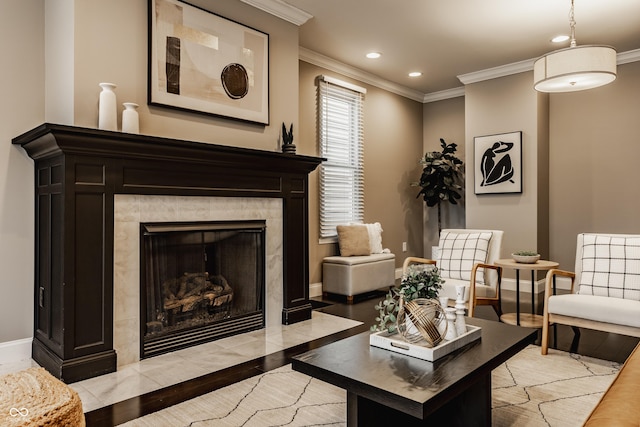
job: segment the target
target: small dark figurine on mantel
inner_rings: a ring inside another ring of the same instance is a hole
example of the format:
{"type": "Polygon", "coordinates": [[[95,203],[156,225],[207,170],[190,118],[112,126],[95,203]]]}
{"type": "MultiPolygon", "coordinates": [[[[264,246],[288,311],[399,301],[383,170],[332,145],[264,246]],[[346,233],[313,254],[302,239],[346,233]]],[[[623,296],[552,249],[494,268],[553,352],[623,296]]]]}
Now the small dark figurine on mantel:
{"type": "Polygon", "coordinates": [[[291,124],[288,133],[284,121],[282,124],[282,152],[285,153],[295,154],[296,148],[295,144],[293,144],[293,124],[291,124]]]}

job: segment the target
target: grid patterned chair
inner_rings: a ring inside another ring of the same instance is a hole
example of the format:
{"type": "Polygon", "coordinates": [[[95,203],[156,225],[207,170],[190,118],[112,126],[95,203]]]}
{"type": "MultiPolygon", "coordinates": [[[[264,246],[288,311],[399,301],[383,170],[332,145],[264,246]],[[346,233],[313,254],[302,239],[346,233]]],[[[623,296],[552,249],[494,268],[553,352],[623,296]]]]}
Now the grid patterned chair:
{"type": "Polygon", "coordinates": [[[492,264],[501,257],[502,230],[452,229],[443,229],[440,235],[438,256],[434,260],[422,258],[410,257],[406,258],[403,264],[403,272],[411,264],[419,263],[436,265],[439,269],[441,276],[445,281],[439,295],[448,297],[451,305],[456,301],[456,285],[465,285],[465,299],[470,317],[473,317],[476,305],[491,305],[497,315],[501,316],[500,291],[502,268],[492,264]]]}
{"type": "Polygon", "coordinates": [[[545,286],[544,309],[541,349],[543,356],[548,350],[549,328],[551,324],[563,324],[572,326],[578,334],[581,327],[636,337],[640,337],[640,235],[589,233],[582,233],[577,236],[575,267],[574,272],[557,269],[547,271],[545,286]],[[557,277],[569,278],[571,282],[570,292],[566,294],[556,294],[555,282],[557,277]]]}

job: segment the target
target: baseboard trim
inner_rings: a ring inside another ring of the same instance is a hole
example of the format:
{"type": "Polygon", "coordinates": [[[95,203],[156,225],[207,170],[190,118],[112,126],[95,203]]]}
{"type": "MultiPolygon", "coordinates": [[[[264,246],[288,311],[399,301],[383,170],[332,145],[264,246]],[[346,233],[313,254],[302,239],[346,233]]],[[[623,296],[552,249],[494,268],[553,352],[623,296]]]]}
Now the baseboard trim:
{"type": "Polygon", "coordinates": [[[28,338],[0,343],[0,364],[12,363],[31,358],[31,346],[33,338],[28,338]]]}
{"type": "MultiPolygon", "coordinates": [[[[557,277],[556,282],[556,290],[570,290],[571,284],[571,279],[564,277],[557,277]]],[[[516,280],[509,278],[502,278],[502,290],[515,291],[516,289],[516,280]]],[[[520,282],[520,293],[531,293],[531,285],[530,280],[526,280],[521,277],[520,282]]],[[[538,294],[540,293],[544,293],[545,283],[545,278],[537,280],[534,285],[534,293],[538,294]]]]}
{"type": "MultiPolygon", "coordinates": [[[[310,297],[318,297],[322,295],[322,282],[310,284],[309,289],[309,293],[310,297]]],[[[570,279],[565,277],[557,277],[556,286],[558,290],[569,290],[571,285],[570,279]]],[[[515,292],[516,288],[516,283],[515,279],[507,278],[502,278],[502,290],[513,291],[515,292]]],[[[520,293],[531,293],[531,289],[530,280],[528,280],[521,278],[520,283],[520,293]]],[[[539,294],[544,293],[545,279],[536,280],[534,287],[534,293],[539,294]]],[[[398,267],[395,271],[395,277],[397,280],[402,278],[402,269],[398,267]]]]}
{"type": "Polygon", "coordinates": [[[311,298],[314,297],[318,297],[322,296],[323,291],[322,290],[322,282],[317,282],[319,283],[313,283],[309,285],[309,295],[311,298]]]}

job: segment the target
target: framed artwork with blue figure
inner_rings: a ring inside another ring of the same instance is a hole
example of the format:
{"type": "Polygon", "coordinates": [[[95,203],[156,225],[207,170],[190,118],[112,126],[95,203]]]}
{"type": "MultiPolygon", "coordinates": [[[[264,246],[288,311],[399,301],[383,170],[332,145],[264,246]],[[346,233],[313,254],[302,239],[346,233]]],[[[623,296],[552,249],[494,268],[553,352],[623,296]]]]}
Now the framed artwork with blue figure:
{"type": "Polygon", "coordinates": [[[493,194],[522,193],[522,131],[474,137],[474,180],[475,194],[493,194]]]}

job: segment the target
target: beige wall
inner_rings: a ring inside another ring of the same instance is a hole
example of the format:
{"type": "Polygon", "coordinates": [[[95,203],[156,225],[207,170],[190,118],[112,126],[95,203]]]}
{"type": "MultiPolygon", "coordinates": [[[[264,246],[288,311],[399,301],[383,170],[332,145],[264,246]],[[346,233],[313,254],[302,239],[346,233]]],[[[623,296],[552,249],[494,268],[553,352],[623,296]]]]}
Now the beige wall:
{"type": "MultiPolygon", "coordinates": [[[[442,101],[431,104],[429,115],[433,117],[453,115],[448,119],[452,124],[467,117],[466,162],[472,164],[472,136],[518,129],[522,125],[525,145],[530,138],[532,129],[538,134],[536,152],[524,151],[527,158],[537,158],[534,168],[526,160],[523,196],[509,195],[473,196],[473,179],[467,179],[467,227],[499,227],[507,231],[503,256],[508,256],[510,250],[530,246],[540,249],[548,245],[548,258],[559,262],[561,268],[574,270],[576,235],[581,232],[640,233],[640,204],[634,184],[640,181],[640,144],[637,139],[640,132],[640,61],[618,66],[618,78],[613,84],[583,92],[531,96],[531,73],[523,73],[467,86],[465,111],[453,109],[442,101]],[[520,227],[522,218],[535,226],[520,227]],[[536,228],[549,232],[531,233],[536,228]]],[[[433,125],[425,124],[425,142],[433,125]]]]}
{"type": "MultiPolygon", "coordinates": [[[[310,154],[320,155],[317,147],[316,104],[316,79],[318,75],[325,74],[366,88],[364,115],[365,222],[381,222],[383,229],[383,246],[390,249],[396,256],[396,266],[401,266],[404,256],[421,255],[423,234],[421,204],[420,200],[415,198],[416,188],[409,185],[419,178],[420,169],[418,163],[422,150],[422,105],[384,90],[356,81],[308,63],[300,61],[300,105],[301,143],[310,154]],[[402,253],[402,242],[408,242],[408,252],[402,253]]],[[[337,244],[319,244],[318,185],[317,172],[310,177],[310,283],[317,283],[322,281],[322,257],[338,254],[337,244]]]]}
{"type": "Polygon", "coordinates": [[[270,62],[270,126],[266,126],[147,105],[147,0],[75,0],[75,30],[74,125],[88,127],[97,127],[99,83],[105,81],[118,84],[116,91],[120,114],[123,102],[135,102],[139,104],[140,126],[141,133],[152,135],[268,150],[277,150],[281,122],[294,123],[294,129],[298,129],[298,27],[239,1],[214,2],[203,0],[190,1],[190,3],[269,34],[270,62]]]}
{"type": "MultiPolygon", "coordinates": [[[[467,167],[465,139],[465,98],[460,96],[455,98],[424,104],[423,113],[423,131],[424,135],[423,154],[429,151],[441,151],[440,138],[444,138],[447,143],[457,143],[456,155],[465,163],[465,168],[467,167]]],[[[424,229],[423,256],[432,258],[432,246],[437,246],[439,238],[438,228],[437,207],[428,208],[423,201],[424,219],[424,229]]],[[[465,228],[465,195],[463,191],[463,197],[458,201],[458,205],[444,202],[441,206],[443,228],[465,228]]]]}
{"type": "MultiPolygon", "coordinates": [[[[268,150],[277,150],[281,122],[294,123],[294,129],[298,129],[298,27],[238,1],[216,2],[201,0],[190,1],[220,15],[268,33],[270,38],[270,126],[263,126],[222,118],[147,106],[147,0],[13,0],[4,3],[0,17],[0,39],[6,40],[4,58],[13,58],[9,66],[0,68],[0,79],[5,83],[0,105],[2,119],[0,153],[0,292],[5,297],[0,299],[0,343],[30,338],[33,333],[34,199],[33,162],[21,148],[10,145],[11,139],[46,121],[92,128],[97,127],[99,88],[98,83],[105,81],[117,84],[116,93],[121,112],[121,102],[131,101],[140,104],[140,133],[183,139],[268,150]]],[[[304,145],[297,151],[302,154],[315,154],[314,147],[304,145]]]]}
{"type": "Polygon", "coordinates": [[[612,84],[588,91],[564,94],[554,94],[550,96],[550,209],[551,215],[550,234],[551,258],[560,262],[562,268],[573,270],[576,245],[576,234],[585,232],[640,233],[640,193],[637,186],[640,181],[640,61],[618,66],[618,78],[612,84]]]}
{"type": "Polygon", "coordinates": [[[11,145],[11,139],[21,133],[42,123],[44,119],[44,10],[42,0],[3,1],[0,17],[0,38],[3,42],[3,65],[0,69],[0,81],[4,82],[0,101],[0,296],[0,343],[30,337],[33,333],[33,284],[34,198],[33,163],[24,151],[11,145]]]}
{"type": "MultiPolygon", "coordinates": [[[[10,144],[12,138],[48,120],[96,128],[99,81],[116,82],[119,103],[131,100],[140,104],[141,133],[276,151],[280,124],[293,122],[299,154],[317,155],[315,128],[315,75],[325,73],[342,77],[302,62],[298,63],[298,27],[242,3],[191,0],[219,14],[270,34],[270,85],[271,125],[266,127],[231,120],[146,106],[147,56],[147,0],[17,0],[4,2],[0,20],[0,39],[12,41],[5,44],[4,58],[14,58],[9,66],[0,68],[0,78],[5,84],[0,109],[0,271],[0,343],[31,337],[33,328],[33,163],[23,150],[10,144]],[[71,2],[73,8],[72,26],[58,33],[53,25],[64,25],[71,2]],[[47,48],[45,54],[45,2],[47,21],[47,48]],[[56,107],[59,97],[62,107],[56,107]]],[[[408,255],[422,255],[423,236],[422,201],[415,198],[416,189],[409,184],[419,178],[420,168],[417,161],[426,150],[437,149],[440,136],[458,144],[467,164],[472,161],[469,151],[473,136],[521,129],[525,131],[525,145],[535,133],[542,142],[544,107],[531,91],[531,72],[469,85],[466,97],[422,105],[369,85],[365,110],[365,139],[366,221],[380,221],[384,226],[383,241],[401,260],[408,255]],[[407,254],[400,251],[403,240],[410,244],[407,254]],[[461,122],[468,124],[463,144],[461,122]]],[[[635,184],[639,180],[640,136],[640,62],[619,66],[619,78],[612,84],[595,90],[571,94],[557,94],[549,97],[549,257],[572,269],[576,234],[581,231],[640,232],[635,184]]],[[[474,196],[468,179],[466,227],[500,227],[507,230],[505,251],[527,245],[540,245],[539,234],[520,224],[519,213],[534,228],[543,229],[544,204],[539,188],[545,186],[543,176],[526,167],[523,196],[474,196]]],[[[321,257],[335,253],[335,245],[317,245],[317,172],[311,175],[310,225],[311,283],[321,281],[321,257]]],[[[544,164],[544,155],[537,151],[524,153],[544,164]]]]}
{"type": "MultiPolygon", "coordinates": [[[[0,343],[32,336],[33,308],[33,164],[22,149],[9,145],[12,138],[46,121],[93,128],[97,127],[99,83],[105,81],[115,83],[118,102],[135,102],[139,104],[141,133],[182,139],[277,151],[281,122],[294,123],[295,139],[299,154],[318,155],[315,133],[315,76],[321,71],[298,61],[298,27],[240,2],[215,2],[195,0],[191,3],[269,34],[270,50],[270,126],[264,126],[221,118],[148,106],[146,102],[147,72],[147,0],[47,0],[46,4],[40,0],[12,1],[2,10],[0,36],[10,41],[8,56],[21,59],[1,71],[4,82],[10,82],[0,103],[5,124],[0,130],[6,141],[0,151],[0,265],[3,277],[0,281],[0,292],[11,297],[0,300],[0,343]],[[299,122],[298,99],[310,104],[300,111],[299,122]],[[298,78],[299,70],[305,74],[298,78]]],[[[421,254],[422,234],[421,205],[410,185],[418,176],[417,160],[422,152],[422,104],[373,87],[368,87],[365,115],[365,221],[381,221],[384,227],[383,242],[402,260],[401,243],[407,240],[410,254],[421,254]]],[[[318,245],[317,171],[311,175],[310,225],[311,235],[311,283],[321,281],[321,257],[335,252],[336,245],[318,245]]]]}
{"type": "Polygon", "coordinates": [[[547,196],[548,190],[544,180],[538,181],[539,172],[546,173],[547,168],[541,163],[548,157],[544,154],[547,144],[547,135],[539,135],[540,129],[544,129],[547,118],[537,116],[546,109],[538,104],[547,102],[545,97],[539,97],[532,87],[532,73],[522,73],[510,76],[467,85],[465,89],[465,107],[467,168],[466,191],[466,224],[468,228],[489,229],[497,229],[505,231],[502,247],[502,255],[506,256],[516,250],[536,250],[546,257],[548,253],[548,248],[539,246],[538,234],[547,234],[546,221],[549,211],[540,211],[539,206],[547,196]],[[473,163],[474,137],[510,132],[522,130],[522,174],[523,190],[521,194],[474,194],[473,163]]]}

